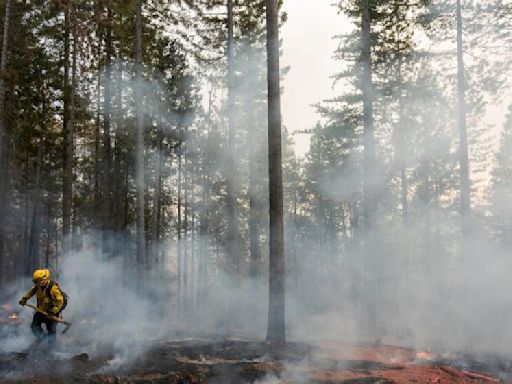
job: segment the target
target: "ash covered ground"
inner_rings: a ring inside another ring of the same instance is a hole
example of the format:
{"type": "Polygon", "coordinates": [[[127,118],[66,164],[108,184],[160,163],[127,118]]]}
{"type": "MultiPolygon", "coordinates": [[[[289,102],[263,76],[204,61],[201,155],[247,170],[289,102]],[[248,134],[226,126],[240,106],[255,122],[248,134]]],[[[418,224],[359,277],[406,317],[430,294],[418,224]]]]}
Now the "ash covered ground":
{"type": "MultiPolygon", "coordinates": [[[[137,357],[130,359],[117,354],[113,345],[96,345],[94,350],[72,355],[58,348],[51,354],[44,346],[25,352],[0,353],[0,383],[123,383],[258,383],[262,384],[283,383],[484,383],[512,382],[512,362],[501,357],[488,355],[472,356],[466,354],[415,350],[407,348],[381,344],[351,344],[339,342],[306,343],[289,342],[284,345],[273,345],[263,342],[198,335],[190,339],[176,334],[174,340],[152,342],[137,357]]],[[[65,346],[65,335],[62,341],[65,346]]]]}

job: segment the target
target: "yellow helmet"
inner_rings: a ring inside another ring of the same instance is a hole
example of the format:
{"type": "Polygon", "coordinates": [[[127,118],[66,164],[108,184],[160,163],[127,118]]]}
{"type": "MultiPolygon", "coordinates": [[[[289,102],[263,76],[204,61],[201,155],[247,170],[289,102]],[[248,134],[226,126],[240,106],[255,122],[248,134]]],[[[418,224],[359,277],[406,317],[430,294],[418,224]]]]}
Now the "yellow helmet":
{"type": "Polygon", "coordinates": [[[50,278],[50,271],[47,269],[44,269],[40,270],[36,270],[33,274],[33,275],[32,279],[35,284],[38,284],[45,280],[49,280],[50,278]]]}

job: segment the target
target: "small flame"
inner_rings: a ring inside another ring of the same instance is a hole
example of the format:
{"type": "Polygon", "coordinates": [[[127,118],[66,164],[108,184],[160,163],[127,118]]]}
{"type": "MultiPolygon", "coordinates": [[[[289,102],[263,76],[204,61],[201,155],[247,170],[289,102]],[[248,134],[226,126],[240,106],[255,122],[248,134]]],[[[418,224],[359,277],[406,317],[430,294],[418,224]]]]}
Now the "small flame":
{"type": "Polygon", "coordinates": [[[9,314],[8,318],[9,316],[9,320],[10,319],[14,320],[18,318],[18,315],[16,313],[13,313],[9,314]]]}

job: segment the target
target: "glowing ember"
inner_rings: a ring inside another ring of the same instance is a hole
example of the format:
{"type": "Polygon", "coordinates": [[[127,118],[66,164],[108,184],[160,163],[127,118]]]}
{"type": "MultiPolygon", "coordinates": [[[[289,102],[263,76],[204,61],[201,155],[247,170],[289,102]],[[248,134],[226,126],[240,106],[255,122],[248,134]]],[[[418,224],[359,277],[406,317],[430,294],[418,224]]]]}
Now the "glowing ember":
{"type": "Polygon", "coordinates": [[[429,351],[420,351],[416,353],[416,359],[421,360],[427,360],[429,361],[434,359],[435,357],[435,355],[429,351]]]}
{"type": "Polygon", "coordinates": [[[18,317],[16,313],[12,313],[8,315],[9,319],[13,319],[13,320],[18,318],[18,317]]]}
{"type": "Polygon", "coordinates": [[[0,305],[0,310],[7,311],[11,311],[13,310],[13,306],[9,304],[5,304],[1,306],[0,305]]]}

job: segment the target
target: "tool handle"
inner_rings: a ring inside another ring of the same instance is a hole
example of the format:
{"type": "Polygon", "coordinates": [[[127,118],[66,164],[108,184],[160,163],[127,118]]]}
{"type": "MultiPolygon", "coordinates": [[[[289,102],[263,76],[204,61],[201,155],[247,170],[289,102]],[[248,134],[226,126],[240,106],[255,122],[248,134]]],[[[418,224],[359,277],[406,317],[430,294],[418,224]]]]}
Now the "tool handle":
{"type": "Polygon", "coordinates": [[[71,325],[71,323],[67,322],[60,318],[53,316],[30,304],[26,304],[24,305],[44,315],[50,319],[57,322],[67,325],[71,325]]]}

